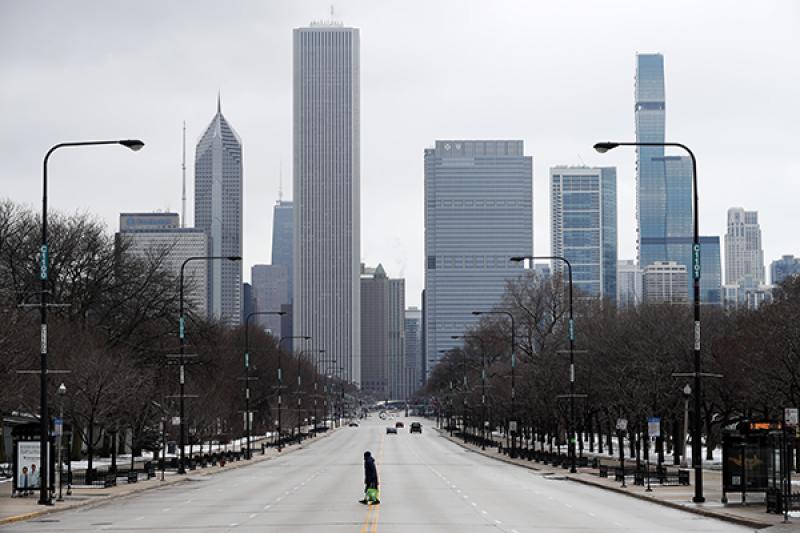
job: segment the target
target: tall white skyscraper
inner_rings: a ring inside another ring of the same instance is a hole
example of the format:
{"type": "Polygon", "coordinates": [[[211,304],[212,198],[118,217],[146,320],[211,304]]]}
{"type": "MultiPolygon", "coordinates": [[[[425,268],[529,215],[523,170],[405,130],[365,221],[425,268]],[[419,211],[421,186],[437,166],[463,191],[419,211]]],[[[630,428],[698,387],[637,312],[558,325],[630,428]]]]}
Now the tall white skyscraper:
{"type": "MultiPolygon", "coordinates": [[[[209,256],[242,256],[242,225],[243,213],[242,190],[243,173],[241,140],[221,112],[221,103],[218,97],[217,112],[196,147],[195,166],[195,227],[205,230],[209,238],[209,256]]],[[[209,291],[209,316],[232,326],[238,325],[241,320],[242,292],[242,261],[212,260],[207,262],[209,291]]]]}
{"type": "Polygon", "coordinates": [[[294,334],[311,336],[315,345],[326,350],[327,358],[336,360],[344,369],[345,378],[358,384],[360,379],[360,91],[359,30],[331,22],[293,30],[293,190],[295,230],[294,236],[293,325],[294,334]]]}
{"type": "Polygon", "coordinates": [[[758,221],[758,211],[747,211],[739,207],[729,208],[727,215],[727,232],[725,236],[725,285],[740,285],[752,288],[765,283],[765,269],[760,227],[758,221]]]}
{"type": "Polygon", "coordinates": [[[435,142],[435,148],[425,150],[425,237],[426,259],[424,303],[424,327],[426,372],[429,377],[444,351],[461,345],[462,341],[451,337],[461,335],[479,320],[471,311],[487,311],[500,304],[507,282],[523,274],[522,263],[511,263],[510,257],[533,254],[532,157],[524,155],[523,140],[445,140],[435,142]]]}

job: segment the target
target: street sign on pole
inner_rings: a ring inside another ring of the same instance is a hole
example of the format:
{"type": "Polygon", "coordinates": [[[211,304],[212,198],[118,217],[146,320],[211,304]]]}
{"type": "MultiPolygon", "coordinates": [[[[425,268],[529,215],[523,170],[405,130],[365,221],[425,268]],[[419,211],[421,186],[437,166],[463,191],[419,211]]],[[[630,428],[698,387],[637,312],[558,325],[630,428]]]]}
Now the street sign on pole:
{"type": "Polygon", "coordinates": [[[54,436],[58,437],[62,436],[63,430],[63,420],[60,418],[55,418],[54,421],[54,436]]]}
{"type": "Polygon", "coordinates": [[[787,427],[797,427],[799,422],[799,415],[798,408],[785,408],[784,413],[784,417],[785,423],[787,427]]]}
{"type": "Polygon", "coordinates": [[[517,430],[517,421],[513,420],[509,421],[509,431],[512,432],[516,432],[517,430]]]}
{"type": "Polygon", "coordinates": [[[616,424],[616,429],[623,432],[627,430],[627,426],[628,422],[627,419],[623,418],[618,418],[616,424]]]}
{"type": "Polygon", "coordinates": [[[693,245],[693,274],[695,279],[700,279],[701,269],[701,257],[700,259],[701,250],[700,246],[700,244],[693,245]]]}
{"type": "Polygon", "coordinates": [[[661,421],[660,417],[648,417],[648,435],[651,437],[660,437],[660,425],[661,421]]]}
{"type": "Polygon", "coordinates": [[[176,416],[172,417],[172,425],[175,426],[179,426],[181,423],[180,418],[179,416],[176,416]]]}

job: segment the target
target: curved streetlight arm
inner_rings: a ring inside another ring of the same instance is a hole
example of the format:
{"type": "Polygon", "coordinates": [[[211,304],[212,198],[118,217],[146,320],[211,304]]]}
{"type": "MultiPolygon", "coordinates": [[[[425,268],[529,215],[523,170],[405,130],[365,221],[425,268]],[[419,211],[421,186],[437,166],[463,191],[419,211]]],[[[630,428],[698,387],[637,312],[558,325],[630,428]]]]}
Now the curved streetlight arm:
{"type": "Polygon", "coordinates": [[[701,453],[701,444],[702,424],[700,418],[703,399],[702,392],[700,322],[700,281],[701,275],[699,229],[699,199],[696,158],[692,150],[682,143],[668,142],[655,143],[645,142],[601,142],[594,145],[595,150],[600,153],[604,153],[619,146],[637,146],[677,147],[688,153],[692,162],[693,217],[692,270],[693,282],[694,348],[694,379],[695,389],[694,408],[695,414],[693,428],[693,455],[692,460],[695,473],[695,495],[692,502],[699,503],[706,501],[703,494],[703,475],[701,453]]]}
{"type": "MultiPolygon", "coordinates": [[[[249,323],[252,317],[259,315],[272,315],[283,316],[288,313],[285,311],[257,311],[249,313],[246,317],[245,324],[245,346],[246,358],[249,354],[249,323]]],[[[246,361],[245,365],[248,366],[246,361]]]]}
{"type": "MultiPolygon", "coordinates": [[[[48,164],[51,154],[60,148],[96,145],[121,144],[135,150],[139,149],[145,145],[141,140],[100,140],[96,141],[65,142],[54,145],[47,151],[43,160],[43,177],[42,200],[40,261],[39,272],[41,293],[39,302],[40,312],[40,449],[40,457],[46,457],[49,438],[49,421],[47,387],[47,358],[48,354],[47,343],[48,296],[49,258],[48,229],[48,164]]],[[[52,505],[52,500],[49,493],[49,468],[45,465],[40,471],[40,495],[38,503],[42,505],[52,505]]]]}
{"type": "Polygon", "coordinates": [[[570,420],[568,454],[570,457],[570,473],[576,473],[575,432],[575,376],[574,353],[575,331],[574,325],[573,302],[573,286],[572,267],[570,261],[562,256],[553,255],[551,256],[517,256],[509,259],[514,262],[524,262],[525,258],[532,261],[539,259],[563,261],[566,264],[568,272],[569,290],[569,323],[568,327],[569,339],[569,376],[570,392],[569,396],[570,404],[570,420]]]}

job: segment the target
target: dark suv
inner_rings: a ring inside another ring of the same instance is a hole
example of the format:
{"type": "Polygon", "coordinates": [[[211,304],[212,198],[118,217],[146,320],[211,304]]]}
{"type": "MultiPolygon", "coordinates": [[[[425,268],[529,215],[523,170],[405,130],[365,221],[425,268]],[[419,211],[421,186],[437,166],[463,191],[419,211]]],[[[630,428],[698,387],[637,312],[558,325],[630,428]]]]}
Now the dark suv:
{"type": "Polygon", "coordinates": [[[417,422],[413,422],[410,426],[410,433],[422,433],[422,428],[421,423],[417,422]]]}

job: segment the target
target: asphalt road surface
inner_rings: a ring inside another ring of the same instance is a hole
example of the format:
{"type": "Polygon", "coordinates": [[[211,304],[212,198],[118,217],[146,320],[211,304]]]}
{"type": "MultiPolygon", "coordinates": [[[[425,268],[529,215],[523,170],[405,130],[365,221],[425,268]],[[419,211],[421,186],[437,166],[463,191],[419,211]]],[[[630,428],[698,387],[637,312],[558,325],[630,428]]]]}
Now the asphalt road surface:
{"type": "Polygon", "coordinates": [[[750,529],[674,510],[603,490],[545,476],[540,473],[503,463],[467,451],[439,436],[424,420],[422,435],[409,433],[410,419],[403,419],[406,425],[396,436],[384,433],[388,423],[373,417],[357,428],[343,428],[327,438],[314,440],[302,449],[268,461],[206,477],[197,475],[186,482],[87,508],[50,515],[0,528],[4,532],[80,532],[103,531],[126,532],[237,532],[381,533],[495,532],[518,533],[535,532],[736,532],[750,529]],[[363,495],[363,451],[370,450],[376,458],[381,484],[381,505],[365,506],[357,502],[363,495]]]}

